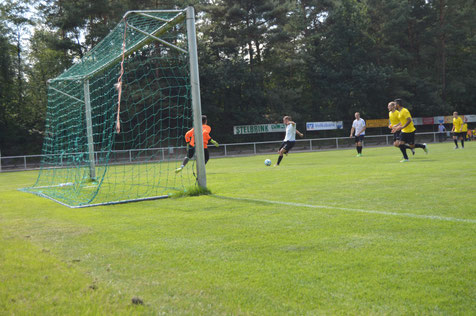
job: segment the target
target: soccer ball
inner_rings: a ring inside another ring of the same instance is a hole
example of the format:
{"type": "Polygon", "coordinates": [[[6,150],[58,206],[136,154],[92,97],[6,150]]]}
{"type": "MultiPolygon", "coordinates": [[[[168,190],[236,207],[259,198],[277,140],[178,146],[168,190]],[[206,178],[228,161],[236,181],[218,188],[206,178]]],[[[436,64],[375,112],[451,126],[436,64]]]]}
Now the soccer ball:
{"type": "Polygon", "coordinates": [[[264,163],[266,166],[270,166],[271,164],[271,160],[270,159],[266,159],[264,162],[264,163]]]}

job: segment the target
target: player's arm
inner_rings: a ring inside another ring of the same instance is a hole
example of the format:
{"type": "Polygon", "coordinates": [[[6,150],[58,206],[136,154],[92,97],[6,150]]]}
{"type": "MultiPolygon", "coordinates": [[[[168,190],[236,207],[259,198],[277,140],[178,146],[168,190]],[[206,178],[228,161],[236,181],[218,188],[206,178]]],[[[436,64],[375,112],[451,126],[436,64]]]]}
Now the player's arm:
{"type": "Polygon", "coordinates": [[[392,133],[394,133],[399,130],[400,129],[398,129],[400,125],[401,127],[401,123],[399,123],[395,124],[392,128],[392,133]]]}
{"type": "Polygon", "coordinates": [[[185,140],[188,144],[190,142],[193,135],[193,131],[194,132],[192,128],[191,130],[187,131],[187,133],[185,135],[185,140]]]}
{"type": "Polygon", "coordinates": [[[400,126],[397,127],[397,130],[401,130],[407,127],[412,121],[411,117],[407,117],[406,123],[402,126],[400,123],[400,126]]]}
{"type": "MultiPolygon", "coordinates": [[[[296,134],[297,134],[301,137],[303,137],[303,134],[296,129],[296,134]]],[[[288,122],[293,125],[295,128],[296,124],[294,121],[293,121],[288,122]]]]}
{"type": "Polygon", "coordinates": [[[350,136],[349,137],[351,138],[353,136],[355,129],[353,126],[351,129],[350,136]]]}
{"type": "Polygon", "coordinates": [[[213,139],[211,137],[209,134],[210,134],[211,128],[208,129],[204,129],[203,131],[203,135],[204,143],[207,142],[207,143],[209,142],[215,146],[215,147],[219,147],[219,143],[217,142],[213,139]]]}
{"type": "Polygon", "coordinates": [[[214,145],[215,147],[219,147],[219,143],[213,139],[210,138],[210,143],[214,145]]]}

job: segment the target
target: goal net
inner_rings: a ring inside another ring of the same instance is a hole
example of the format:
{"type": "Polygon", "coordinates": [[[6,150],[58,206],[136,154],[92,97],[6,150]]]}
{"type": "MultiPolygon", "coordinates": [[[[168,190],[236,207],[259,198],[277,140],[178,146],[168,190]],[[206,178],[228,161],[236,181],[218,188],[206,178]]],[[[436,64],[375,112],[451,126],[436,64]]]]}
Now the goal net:
{"type": "Polygon", "coordinates": [[[185,155],[185,144],[184,135],[193,125],[190,77],[190,64],[185,10],[128,11],[121,22],[99,43],[80,60],[59,76],[49,81],[47,113],[41,167],[37,181],[33,186],[22,190],[49,198],[70,207],[81,207],[167,197],[177,191],[182,191],[196,183],[192,166],[177,174],[173,172],[185,155]]]}

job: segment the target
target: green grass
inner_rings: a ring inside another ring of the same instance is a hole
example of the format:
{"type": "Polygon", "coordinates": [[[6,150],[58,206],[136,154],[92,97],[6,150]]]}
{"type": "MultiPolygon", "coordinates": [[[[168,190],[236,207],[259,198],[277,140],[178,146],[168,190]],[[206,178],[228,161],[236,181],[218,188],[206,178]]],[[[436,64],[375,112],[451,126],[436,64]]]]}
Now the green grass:
{"type": "Polygon", "coordinates": [[[208,188],[199,186],[198,184],[193,185],[195,186],[191,186],[185,189],[185,191],[179,191],[170,195],[170,197],[175,198],[190,197],[194,197],[202,195],[208,195],[212,194],[211,190],[208,188]]]}
{"type": "Polygon", "coordinates": [[[97,181],[91,181],[89,172],[89,168],[86,164],[81,167],[69,166],[68,168],[46,169],[42,171],[35,186],[28,185],[24,190],[42,196],[46,196],[54,200],[69,206],[97,205],[106,203],[135,200],[137,199],[181,194],[189,187],[193,186],[196,180],[190,167],[176,175],[175,170],[179,165],[180,161],[167,161],[162,163],[140,163],[120,165],[113,165],[96,167],[97,181]]]}
{"type": "Polygon", "coordinates": [[[38,172],[2,173],[0,179],[0,314],[154,314],[266,314],[475,314],[476,307],[476,143],[467,143],[465,150],[455,150],[448,144],[430,145],[429,156],[419,150],[409,163],[399,163],[401,153],[395,148],[364,148],[364,157],[356,158],[354,150],[291,154],[276,168],[263,166],[265,157],[276,161],[276,155],[220,159],[211,159],[207,165],[207,183],[214,194],[80,209],[70,209],[46,199],[15,190],[34,183],[38,172]],[[305,204],[309,206],[269,203],[262,200],[305,204]],[[145,305],[132,305],[132,297],[140,297],[145,305]],[[388,213],[363,213],[354,210],[365,210],[388,213]],[[466,221],[441,220],[442,216],[466,221]]]}

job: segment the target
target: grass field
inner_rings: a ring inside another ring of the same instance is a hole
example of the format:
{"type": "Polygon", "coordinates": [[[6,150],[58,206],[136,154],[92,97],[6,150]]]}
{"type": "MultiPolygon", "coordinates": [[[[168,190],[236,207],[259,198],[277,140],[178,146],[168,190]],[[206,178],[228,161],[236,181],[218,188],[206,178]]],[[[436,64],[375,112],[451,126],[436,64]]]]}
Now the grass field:
{"type": "Polygon", "coordinates": [[[0,173],[0,314],[31,315],[76,314],[247,314],[262,315],[291,314],[476,314],[476,143],[467,143],[465,150],[453,150],[451,143],[431,145],[429,156],[419,150],[409,163],[399,163],[401,153],[394,147],[364,149],[364,157],[355,158],[355,150],[289,154],[278,168],[263,166],[265,157],[275,161],[277,155],[219,159],[211,159],[207,166],[208,184],[214,195],[171,199],[78,209],[71,209],[16,189],[32,185],[38,172],[0,173]],[[133,297],[141,298],[143,304],[131,304],[133,297]]]}

